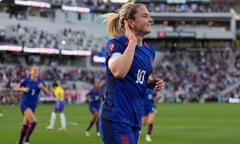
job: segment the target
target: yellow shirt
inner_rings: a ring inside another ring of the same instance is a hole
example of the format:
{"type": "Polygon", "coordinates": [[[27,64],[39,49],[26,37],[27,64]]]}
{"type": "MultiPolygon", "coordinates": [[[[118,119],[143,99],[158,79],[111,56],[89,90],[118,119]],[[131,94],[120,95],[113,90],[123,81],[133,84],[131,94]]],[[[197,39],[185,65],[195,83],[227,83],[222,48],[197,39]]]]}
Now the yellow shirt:
{"type": "Polygon", "coordinates": [[[54,94],[57,100],[59,101],[63,101],[64,99],[64,89],[62,87],[58,86],[57,87],[53,89],[54,94]]]}

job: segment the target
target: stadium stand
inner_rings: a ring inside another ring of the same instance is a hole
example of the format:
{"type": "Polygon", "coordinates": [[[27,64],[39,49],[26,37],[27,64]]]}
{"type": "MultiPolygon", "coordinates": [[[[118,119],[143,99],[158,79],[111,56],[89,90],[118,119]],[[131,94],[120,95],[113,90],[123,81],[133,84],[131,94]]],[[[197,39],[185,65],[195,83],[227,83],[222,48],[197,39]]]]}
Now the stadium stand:
{"type": "MultiPolygon", "coordinates": [[[[218,101],[227,102],[229,98],[236,98],[240,97],[239,83],[240,77],[240,51],[231,43],[235,38],[236,29],[233,24],[235,19],[235,13],[232,8],[239,7],[233,3],[227,4],[213,3],[201,3],[171,4],[156,2],[143,2],[148,3],[148,7],[156,19],[156,23],[152,26],[153,32],[146,39],[149,43],[153,43],[157,50],[157,60],[154,71],[154,75],[163,79],[166,84],[166,88],[162,93],[164,102],[193,102],[218,101]],[[195,35],[188,38],[175,36],[175,34],[180,35],[181,31],[195,35]],[[194,24],[189,22],[197,19],[202,22],[194,24]],[[182,18],[187,22],[183,24],[177,20],[182,18]],[[215,25],[210,25],[207,20],[216,22],[215,25]],[[201,21],[205,18],[207,22],[201,21]]],[[[63,12],[56,9],[48,10],[56,12],[58,19],[53,16],[41,17],[39,10],[29,7],[26,19],[14,18],[9,18],[9,14],[2,11],[0,14],[1,19],[0,30],[1,34],[0,42],[0,46],[12,44],[22,47],[35,48],[43,48],[47,49],[52,48],[58,50],[86,50],[99,52],[103,51],[104,46],[107,39],[107,35],[105,26],[99,18],[99,14],[95,13],[80,14],[81,19],[73,20],[79,14],[71,12],[63,12]],[[39,13],[32,17],[29,13],[32,9],[39,13]]],[[[17,103],[19,94],[12,91],[13,86],[26,75],[28,74],[27,68],[29,64],[35,64],[40,65],[42,76],[49,84],[55,81],[60,81],[66,90],[66,98],[69,103],[77,103],[84,102],[84,92],[91,87],[94,79],[100,79],[104,88],[105,84],[104,67],[96,67],[90,63],[90,57],[52,55],[35,54],[20,52],[11,52],[2,50],[0,53],[0,81],[1,95],[4,95],[3,103],[17,103]]],[[[115,4],[111,6],[101,1],[65,0],[44,0],[56,6],[60,6],[63,4],[70,6],[78,6],[95,8],[99,13],[116,10],[119,4],[115,4]]],[[[42,96],[42,101],[46,100],[44,96],[42,96]]]]}

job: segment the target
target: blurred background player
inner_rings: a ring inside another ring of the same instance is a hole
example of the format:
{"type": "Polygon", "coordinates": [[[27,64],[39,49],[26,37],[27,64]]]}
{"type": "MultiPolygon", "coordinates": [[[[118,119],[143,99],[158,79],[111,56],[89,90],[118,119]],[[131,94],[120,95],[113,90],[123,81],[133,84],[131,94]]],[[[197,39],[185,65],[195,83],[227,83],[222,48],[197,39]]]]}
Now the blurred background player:
{"type": "Polygon", "coordinates": [[[4,116],[3,115],[3,111],[2,113],[1,107],[3,100],[4,97],[1,95],[0,96],[0,117],[4,116]]]}
{"type": "Polygon", "coordinates": [[[103,92],[100,87],[100,83],[99,81],[95,81],[94,86],[86,95],[87,99],[87,101],[89,104],[89,111],[91,112],[92,116],[91,120],[87,128],[85,134],[87,135],[85,136],[90,136],[90,133],[89,132],[93,125],[96,124],[96,131],[98,136],[100,136],[98,124],[99,124],[99,113],[101,102],[103,98],[103,92]]]}
{"type": "Polygon", "coordinates": [[[0,117],[4,116],[3,115],[2,111],[1,110],[0,108],[0,117]]]}
{"type": "Polygon", "coordinates": [[[145,138],[147,142],[152,142],[151,135],[153,128],[154,119],[155,115],[155,102],[156,102],[162,97],[156,93],[153,88],[147,88],[146,92],[145,93],[144,99],[143,110],[142,124],[144,127],[147,123],[148,125],[147,133],[145,138]]]}
{"type": "Polygon", "coordinates": [[[64,112],[65,103],[64,98],[64,89],[56,83],[53,83],[52,85],[54,96],[56,97],[56,101],[54,106],[54,110],[51,115],[50,121],[50,125],[48,126],[47,127],[48,130],[50,130],[54,129],[54,125],[56,120],[56,113],[60,113],[61,126],[62,127],[58,129],[61,130],[66,130],[66,118],[64,112]]]}
{"type": "Polygon", "coordinates": [[[30,76],[23,79],[20,83],[16,85],[15,90],[21,92],[23,92],[20,105],[21,111],[24,117],[23,120],[23,126],[21,131],[19,140],[17,144],[22,144],[25,137],[25,144],[29,144],[29,140],[32,133],[37,123],[37,120],[35,115],[35,111],[37,107],[39,96],[39,94],[41,90],[47,95],[49,95],[50,94],[46,87],[45,88],[45,83],[39,76],[39,68],[35,66],[32,66],[30,69],[30,76]]]}

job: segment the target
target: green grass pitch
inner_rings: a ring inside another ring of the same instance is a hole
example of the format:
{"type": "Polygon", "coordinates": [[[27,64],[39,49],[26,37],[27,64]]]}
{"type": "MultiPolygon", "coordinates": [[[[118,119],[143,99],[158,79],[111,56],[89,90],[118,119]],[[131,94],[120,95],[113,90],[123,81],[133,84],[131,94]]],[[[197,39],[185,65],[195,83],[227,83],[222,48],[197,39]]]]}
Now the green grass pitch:
{"type": "MultiPolygon", "coordinates": [[[[157,104],[157,112],[152,137],[153,141],[152,144],[240,144],[240,104],[157,104]]],[[[95,127],[91,128],[91,137],[85,137],[85,129],[91,117],[86,104],[79,105],[67,105],[65,110],[67,121],[67,131],[57,131],[60,126],[59,119],[59,115],[57,118],[56,125],[56,129],[51,131],[46,130],[45,128],[49,123],[50,115],[53,105],[39,105],[36,113],[38,121],[37,126],[31,138],[30,144],[101,144],[102,142],[95,132],[95,127]]],[[[0,144],[15,144],[18,138],[22,123],[22,117],[18,106],[2,106],[0,107],[4,114],[0,119],[0,144]]],[[[142,131],[142,135],[140,139],[140,144],[146,144],[144,137],[146,130],[145,126],[142,131]]]]}

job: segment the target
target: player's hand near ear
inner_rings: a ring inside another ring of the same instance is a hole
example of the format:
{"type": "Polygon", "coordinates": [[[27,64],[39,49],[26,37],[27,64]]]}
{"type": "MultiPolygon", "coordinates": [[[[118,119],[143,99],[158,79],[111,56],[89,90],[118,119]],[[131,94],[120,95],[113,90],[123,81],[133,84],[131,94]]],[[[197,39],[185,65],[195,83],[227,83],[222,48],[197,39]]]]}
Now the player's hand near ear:
{"type": "Polygon", "coordinates": [[[130,28],[127,20],[124,20],[125,36],[129,39],[127,40],[137,42],[137,39],[135,35],[131,29],[130,28]]]}

